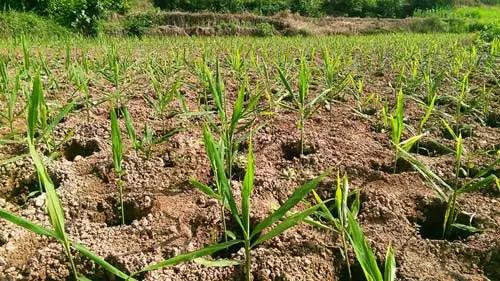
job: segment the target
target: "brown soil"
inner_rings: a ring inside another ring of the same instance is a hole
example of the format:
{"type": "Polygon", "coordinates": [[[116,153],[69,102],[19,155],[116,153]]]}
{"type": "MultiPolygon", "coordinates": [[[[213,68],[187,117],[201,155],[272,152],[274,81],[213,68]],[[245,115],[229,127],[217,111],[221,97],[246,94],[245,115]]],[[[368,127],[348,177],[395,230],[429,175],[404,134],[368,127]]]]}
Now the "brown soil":
{"type": "MultiPolygon", "coordinates": [[[[257,221],[286,199],[300,184],[328,169],[347,173],[354,189],[360,190],[362,202],[359,220],[377,254],[377,258],[382,261],[388,244],[392,243],[397,255],[398,280],[500,280],[500,200],[496,191],[476,192],[459,200],[464,212],[474,214],[474,222],[485,231],[466,237],[457,236],[453,241],[436,239],[442,208],[435,195],[416,172],[409,169],[392,173],[393,154],[387,133],[376,132],[377,118],[369,115],[365,118],[353,113],[354,100],[348,97],[344,103],[330,105],[330,111],[323,107],[307,124],[307,144],[314,149],[309,155],[298,157],[289,156],[289,148],[297,142],[296,114],[283,110],[270,117],[260,117],[260,123],[266,124],[253,137],[256,160],[256,173],[252,217],[257,221]]],[[[86,123],[86,112],[74,112],[57,129],[57,136],[74,129],[75,137],[63,148],[62,157],[49,163],[49,171],[58,184],[67,219],[67,230],[71,237],[87,246],[105,259],[126,272],[133,272],[149,264],[216,242],[222,236],[218,203],[208,199],[187,183],[191,177],[206,182],[210,181],[210,172],[201,137],[202,120],[173,117],[164,122],[166,128],[181,127],[185,129],[165,144],[155,147],[152,158],[146,159],[129,148],[124,159],[126,172],[125,185],[126,225],[120,226],[117,216],[117,191],[112,170],[109,113],[106,103],[91,110],[91,120],[86,123]]],[[[345,264],[340,253],[340,241],[337,235],[302,224],[254,250],[253,271],[255,280],[347,280],[345,264]]],[[[66,280],[69,272],[62,250],[56,241],[31,234],[4,221],[0,221],[0,280],[66,280]]],[[[34,174],[31,162],[26,158],[0,167],[0,207],[47,226],[49,222],[45,212],[43,195],[26,200],[26,184],[33,180],[34,174]]],[[[242,280],[240,267],[209,268],[193,263],[188,263],[144,275],[144,280],[242,280]]],[[[129,110],[140,129],[145,121],[162,131],[163,123],[149,119],[150,113],[142,96],[152,91],[146,77],[138,73],[126,89],[129,110]]],[[[474,134],[465,140],[466,149],[474,151],[500,143],[500,129],[474,124],[474,134]]],[[[419,155],[420,159],[444,175],[451,174],[453,155],[435,152],[431,155],[419,155]]],[[[93,280],[114,280],[95,265],[80,257],[76,260],[79,270],[93,280]]],[[[392,77],[372,77],[372,91],[392,94],[386,82],[392,77]]],[[[106,82],[96,79],[91,91],[94,98],[105,95],[110,89],[106,82]]],[[[184,86],[183,90],[192,110],[196,108],[197,88],[184,86]]],[[[322,196],[333,196],[333,177],[324,181],[318,190],[322,196]]],[[[410,122],[421,113],[416,105],[409,101],[407,111],[410,122]]],[[[432,133],[432,138],[449,146],[453,143],[438,130],[432,133]]],[[[350,252],[354,280],[362,280],[360,269],[350,252]]],[[[19,153],[11,146],[1,146],[1,157],[19,153]]],[[[236,88],[233,80],[227,78],[227,92],[233,97],[236,88]]],[[[51,99],[64,100],[65,91],[61,90],[49,94],[51,99]]],[[[186,73],[186,84],[196,85],[193,74],[186,73]]],[[[481,164],[488,163],[494,155],[476,160],[481,164]]],[[[242,257],[242,251],[231,254],[234,258],[242,257]]],[[[61,88],[69,87],[62,77],[61,88]]],[[[56,55],[52,59],[64,60],[56,55]]]]}

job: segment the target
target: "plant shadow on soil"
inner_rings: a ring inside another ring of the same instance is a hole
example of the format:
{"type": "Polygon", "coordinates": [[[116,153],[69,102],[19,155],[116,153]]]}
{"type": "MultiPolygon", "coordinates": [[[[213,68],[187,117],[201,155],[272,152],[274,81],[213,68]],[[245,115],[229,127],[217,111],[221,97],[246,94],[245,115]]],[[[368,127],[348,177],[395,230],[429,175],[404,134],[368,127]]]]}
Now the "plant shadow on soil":
{"type": "MultiPolygon", "coordinates": [[[[356,259],[355,263],[351,263],[350,266],[350,270],[351,274],[349,274],[349,269],[345,261],[342,262],[342,264],[339,275],[339,281],[368,281],[360,264],[356,259]]],[[[383,268],[383,263],[377,260],[377,264],[379,268],[383,268]]]]}
{"type": "MultiPolygon", "coordinates": [[[[473,128],[471,125],[461,124],[459,125],[450,125],[453,130],[454,134],[458,136],[460,133],[462,136],[462,138],[466,138],[473,137],[474,135],[473,128]]],[[[444,138],[451,140],[454,140],[454,136],[445,128],[442,128],[442,133],[444,138]]]]}
{"type": "MultiPolygon", "coordinates": [[[[103,216],[99,216],[105,222],[108,227],[119,226],[121,225],[120,209],[120,205],[117,199],[113,197],[109,197],[103,202],[98,203],[97,210],[103,216]]],[[[125,199],[123,203],[124,209],[125,225],[131,225],[134,221],[139,220],[145,217],[150,214],[155,204],[153,203],[146,205],[140,205],[139,200],[129,199],[125,199]]]]}
{"type": "Polygon", "coordinates": [[[491,280],[500,280],[500,245],[497,246],[497,247],[492,250],[494,251],[489,252],[484,260],[482,261],[484,273],[486,277],[487,277],[491,280]]]}
{"type": "MultiPolygon", "coordinates": [[[[285,160],[292,160],[295,158],[299,158],[302,156],[301,153],[301,148],[300,141],[294,141],[296,142],[292,142],[286,143],[282,145],[282,149],[284,156],[285,160]]],[[[303,156],[311,155],[312,154],[316,153],[317,149],[313,145],[305,144],[304,147],[303,156]]]]}
{"type": "MultiPolygon", "coordinates": [[[[451,241],[464,240],[473,235],[474,233],[465,230],[454,228],[452,229],[447,237],[443,238],[443,226],[446,209],[446,204],[438,200],[434,200],[430,203],[426,204],[425,203],[419,204],[418,209],[421,213],[418,217],[412,219],[419,227],[419,233],[422,238],[434,240],[446,240],[451,241]]],[[[456,223],[459,223],[464,225],[468,225],[478,228],[480,223],[479,219],[464,213],[460,212],[457,217],[456,223]]]]}
{"type": "Polygon", "coordinates": [[[386,164],[374,163],[372,167],[372,169],[392,174],[399,174],[401,173],[414,171],[414,169],[412,165],[407,161],[405,159],[399,158],[394,166],[394,162],[388,165],[386,164]]]}
{"type": "MultiPolygon", "coordinates": [[[[237,253],[240,249],[244,248],[244,243],[239,243],[232,246],[222,250],[213,253],[211,256],[216,259],[228,259],[233,257],[233,255],[237,253]]],[[[237,239],[244,239],[243,233],[241,229],[235,219],[231,216],[229,220],[227,218],[226,229],[233,232],[237,239]]],[[[220,236],[218,243],[226,242],[226,239],[223,232],[220,236]]],[[[252,243],[256,241],[261,235],[261,233],[256,234],[251,240],[252,243]]],[[[251,228],[249,229],[253,229],[259,224],[251,219],[251,228]]],[[[232,239],[228,237],[229,240],[232,239]]]]}
{"type": "Polygon", "coordinates": [[[410,151],[411,153],[415,153],[423,156],[432,157],[436,157],[453,153],[453,150],[438,142],[433,140],[430,140],[426,141],[421,141],[418,145],[414,145],[410,151]]]}

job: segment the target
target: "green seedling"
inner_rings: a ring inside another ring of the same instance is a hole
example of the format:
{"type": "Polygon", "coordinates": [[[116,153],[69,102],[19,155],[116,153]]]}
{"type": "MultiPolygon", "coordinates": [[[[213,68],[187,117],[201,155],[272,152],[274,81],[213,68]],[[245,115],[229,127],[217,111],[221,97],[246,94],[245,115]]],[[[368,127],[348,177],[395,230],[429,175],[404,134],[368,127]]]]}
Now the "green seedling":
{"type": "MultiPolygon", "coordinates": [[[[496,165],[500,163],[500,159],[496,160],[494,164],[481,171],[472,179],[462,184],[457,181],[451,186],[440,177],[429,169],[428,167],[419,161],[405,150],[398,147],[401,156],[410,163],[420,173],[435,192],[440,200],[446,204],[446,211],[443,220],[443,225],[442,238],[448,238],[454,229],[460,229],[469,232],[476,232],[480,230],[470,225],[461,224],[456,222],[458,214],[460,214],[460,209],[457,201],[459,197],[467,193],[479,190],[490,186],[495,183],[500,191],[500,182],[496,176],[492,174],[488,175],[490,170],[496,165]]],[[[460,171],[463,149],[462,138],[460,134],[456,139],[455,158],[455,164],[454,171],[456,180],[460,171]]]]}
{"type": "Polygon", "coordinates": [[[55,128],[63,119],[66,116],[74,109],[74,102],[71,102],[63,107],[53,116],[49,116],[49,108],[45,100],[43,92],[41,79],[39,73],[34,77],[33,84],[32,94],[28,98],[28,136],[31,142],[34,144],[39,140],[44,142],[51,153],[55,150],[60,147],[66,142],[67,142],[73,133],[71,130],[62,141],[56,142],[51,135],[55,128]]]}
{"type": "MultiPolygon", "coordinates": [[[[250,223],[251,205],[251,197],[254,187],[254,159],[252,146],[250,142],[246,171],[242,186],[241,195],[242,199],[240,208],[238,208],[236,201],[231,189],[231,182],[226,175],[223,163],[224,159],[222,151],[224,151],[218,144],[214,142],[210,132],[206,130],[207,138],[206,144],[209,146],[207,149],[215,177],[216,185],[216,190],[209,186],[194,180],[191,181],[194,186],[211,198],[219,200],[222,209],[228,209],[236,222],[239,229],[242,234],[242,243],[245,250],[245,260],[244,264],[245,274],[245,280],[251,280],[251,251],[264,242],[284,232],[288,229],[303,221],[318,209],[320,205],[316,205],[305,210],[286,217],[289,211],[309,194],[322,180],[326,176],[324,174],[298,188],[284,204],[254,227],[250,223]]],[[[234,233],[225,229],[225,235],[235,236],[234,233]]]]}
{"type": "Polygon", "coordinates": [[[328,89],[331,89],[335,87],[340,77],[340,74],[341,62],[338,56],[331,56],[329,52],[328,48],[324,47],[321,52],[323,61],[323,67],[322,69],[326,84],[328,89]]]}
{"type": "Polygon", "coordinates": [[[114,170],[117,178],[117,181],[116,181],[119,194],[120,212],[121,223],[125,225],[125,216],[123,200],[123,182],[122,178],[124,173],[123,166],[123,157],[122,142],[121,133],[118,121],[116,110],[112,108],[111,111],[111,129],[112,149],[114,170]]]}
{"type": "Polygon", "coordinates": [[[7,122],[10,130],[10,134],[12,138],[15,136],[15,132],[14,123],[17,117],[24,113],[25,107],[18,109],[16,105],[18,98],[18,93],[21,91],[20,76],[16,75],[15,83],[12,89],[10,89],[8,77],[6,72],[6,68],[2,61],[0,61],[0,78],[2,81],[0,88],[0,97],[5,101],[6,109],[4,112],[0,112],[0,118],[7,122]]]}
{"type": "Polygon", "coordinates": [[[355,217],[352,213],[348,212],[347,216],[349,228],[349,239],[354,250],[357,259],[364,273],[366,280],[377,281],[396,281],[396,263],[394,251],[391,245],[389,244],[385,259],[383,275],[377,263],[377,260],[360,226],[355,217]]]}
{"type": "Polygon", "coordinates": [[[307,221],[313,225],[322,228],[335,231],[340,233],[342,245],[341,252],[345,260],[346,260],[349,276],[351,276],[351,267],[349,262],[348,251],[349,250],[347,242],[349,233],[348,230],[348,215],[350,212],[353,216],[357,216],[360,206],[360,197],[359,192],[351,192],[349,189],[349,184],[347,175],[345,175],[341,178],[339,174],[337,174],[337,183],[335,195],[335,203],[331,209],[329,208],[317,193],[313,190],[314,197],[317,203],[320,207],[315,214],[318,220],[307,221]],[[350,207],[348,205],[349,196],[354,194],[355,198],[350,207]]]}
{"type": "Polygon", "coordinates": [[[257,106],[260,99],[260,95],[254,95],[245,103],[246,89],[245,83],[239,89],[237,98],[233,106],[233,110],[230,116],[228,112],[229,103],[228,103],[218,63],[217,62],[215,77],[209,70],[205,75],[207,80],[207,84],[215,104],[220,123],[219,126],[215,125],[223,143],[225,160],[224,162],[226,174],[230,179],[233,175],[232,170],[235,162],[235,158],[241,143],[245,141],[248,137],[247,129],[253,125],[256,117],[257,106]],[[236,136],[243,135],[239,138],[236,136]]]}
{"type": "Polygon", "coordinates": [[[169,131],[162,136],[156,136],[150,126],[147,124],[144,125],[143,134],[142,138],[138,138],[132,119],[128,110],[125,106],[122,111],[125,121],[126,129],[128,136],[132,143],[132,146],[136,152],[139,151],[143,152],[149,160],[153,146],[167,142],[170,138],[182,130],[176,128],[169,131]]]}
{"type": "Polygon", "coordinates": [[[154,97],[145,96],[145,99],[149,106],[154,109],[154,116],[159,120],[163,120],[163,125],[165,130],[165,122],[166,118],[165,114],[170,107],[172,103],[176,98],[181,99],[182,97],[179,91],[181,86],[181,82],[178,78],[168,89],[164,89],[161,84],[159,79],[155,75],[153,70],[151,69],[149,73],[149,77],[153,86],[154,91],[155,95],[154,97]]]}
{"type": "Polygon", "coordinates": [[[75,86],[77,91],[82,95],[82,99],[86,112],[87,118],[87,122],[91,121],[90,120],[90,110],[93,106],[93,102],[90,95],[89,86],[90,80],[88,68],[83,65],[75,64],[70,67],[70,79],[75,86]]]}
{"type": "Polygon", "coordinates": [[[327,89],[315,97],[311,100],[309,100],[309,92],[310,70],[307,64],[305,57],[301,57],[300,65],[298,87],[298,91],[293,90],[290,82],[285,74],[285,70],[279,67],[278,69],[280,78],[286,89],[289,95],[293,100],[292,104],[281,103],[282,106],[293,111],[297,111],[299,116],[297,124],[300,134],[299,146],[300,150],[300,155],[304,155],[305,139],[305,131],[306,121],[320,108],[322,99],[333,90],[331,89],[327,89]]]}

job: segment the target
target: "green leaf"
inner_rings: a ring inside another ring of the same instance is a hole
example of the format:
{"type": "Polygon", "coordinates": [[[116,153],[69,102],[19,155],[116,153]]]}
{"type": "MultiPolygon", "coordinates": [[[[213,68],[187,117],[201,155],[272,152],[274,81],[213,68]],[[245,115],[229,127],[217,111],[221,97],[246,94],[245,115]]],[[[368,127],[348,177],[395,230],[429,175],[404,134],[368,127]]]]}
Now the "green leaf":
{"type": "Polygon", "coordinates": [[[174,266],[181,263],[191,261],[198,258],[209,255],[232,246],[244,242],[241,240],[234,240],[230,241],[205,247],[205,248],[192,252],[186,254],[182,254],[147,267],[132,275],[134,276],[140,273],[157,270],[168,267],[174,266]]]}
{"type": "Polygon", "coordinates": [[[48,126],[46,127],[42,133],[41,138],[44,138],[49,135],[60,122],[66,116],[73,110],[75,103],[76,102],[71,102],[62,108],[59,112],[52,120],[48,126]]]}
{"type": "Polygon", "coordinates": [[[260,232],[271,225],[284,217],[286,213],[304,198],[311,190],[315,189],[320,182],[325,178],[328,173],[323,173],[323,174],[308,182],[295,190],[295,191],[283,205],[271,215],[266,218],[261,222],[253,229],[251,237],[253,237],[260,232]]]}
{"type": "Polygon", "coordinates": [[[121,134],[117,116],[115,109],[111,108],[111,130],[112,148],[114,168],[119,175],[122,171],[122,162],[123,158],[121,134]]]}
{"type": "Polygon", "coordinates": [[[409,152],[414,145],[424,136],[424,134],[420,134],[412,137],[400,143],[400,147],[407,152],[409,152]]]}
{"type": "Polygon", "coordinates": [[[290,228],[294,226],[303,221],[315,212],[319,208],[319,204],[312,207],[305,210],[305,211],[294,214],[289,217],[285,218],[282,223],[279,224],[268,232],[261,236],[254,242],[252,243],[251,248],[252,248],[260,244],[281,234],[290,228]]]}
{"type": "Polygon", "coordinates": [[[125,124],[127,132],[128,135],[133,145],[134,149],[139,149],[141,145],[140,144],[137,138],[136,130],[135,130],[132,119],[128,110],[126,107],[123,107],[122,110],[123,115],[125,120],[125,124]]]}
{"type": "Polygon", "coordinates": [[[218,199],[216,200],[221,200],[220,196],[216,193],[215,193],[213,189],[207,185],[204,184],[194,179],[189,180],[190,184],[197,188],[208,196],[208,197],[218,199]]]}
{"type": "Polygon", "coordinates": [[[250,215],[251,205],[250,201],[253,190],[254,184],[254,163],[253,146],[250,140],[249,146],[249,150],[247,158],[247,162],[246,171],[243,182],[242,189],[242,204],[241,202],[242,210],[242,217],[244,229],[244,234],[247,238],[250,233],[250,215]]]}
{"type": "Polygon", "coordinates": [[[471,233],[476,233],[481,232],[481,229],[468,225],[461,224],[457,223],[455,223],[451,224],[452,227],[471,233]]]}
{"type": "Polygon", "coordinates": [[[442,122],[446,129],[449,133],[455,140],[457,139],[457,135],[456,135],[454,130],[452,129],[448,123],[448,122],[443,119],[442,118],[442,122]]]}
{"type": "Polygon", "coordinates": [[[136,280],[132,278],[109,263],[104,260],[104,259],[100,257],[84,246],[80,244],[77,243],[73,243],[73,247],[81,254],[94,262],[103,268],[110,273],[111,273],[125,280],[131,281],[135,281],[136,280]]]}
{"type": "Polygon", "coordinates": [[[456,191],[457,195],[458,195],[478,190],[489,187],[491,185],[497,181],[499,179],[494,175],[489,175],[489,176],[482,179],[478,181],[466,184],[461,188],[456,191]]]}
{"type": "Polygon", "coordinates": [[[361,228],[356,220],[352,214],[348,213],[349,231],[349,236],[348,234],[350,240],[357,259],[361,266],[367,280],[379,281],[383,281],[382,273],[378,267],[376,259],[374,254],[365,237],[361,228]]]}
{"type": "Polygon", "coordinates": [[[399,156],[409,162],[425,179],[429,183],[433,189],[435,191],[442,201],[447,202],[448,198],[447,192],[454,190],[442,179],[429,169],[429,168],[419,161],[413,156],[398,146],[397,147],[399,156]]]}
{"type": "Polygon", "coordinates": [[[389,245],[386,254],[385,260],[384,273],[384,281],[395,281],[396,279],[396,266],[395,255],[392,247],[390,243],[389,245]]]}
{"type": "Polygon", "coordinates": [[[14,224],[24,228],[30,231],[39,235],[51,237],[55,239],[58,239],[56,233],[52,230],[47,229],[43,227],[33,223],[21,217],[15,215],[5,210],[0,208],[0,217],[14,224]]]}
{"type": "Polygon", "coordinates": [[[27,120],[28,124],[28,137],[33,143],[38,120],[39,108],[41,100],[42,92],[42,86],[39,73],[34,77],[32,93],[29,97],[28,106],[28,116],[27,120]]]}
{"type": "Polygon", "coordinates": [[[202,258],[197,258],[193,260],[195,263],[209,267],[226,267],[240,265],[241,263],[240,261],[228,259],[224,259],[214,260],[202,258]]]}

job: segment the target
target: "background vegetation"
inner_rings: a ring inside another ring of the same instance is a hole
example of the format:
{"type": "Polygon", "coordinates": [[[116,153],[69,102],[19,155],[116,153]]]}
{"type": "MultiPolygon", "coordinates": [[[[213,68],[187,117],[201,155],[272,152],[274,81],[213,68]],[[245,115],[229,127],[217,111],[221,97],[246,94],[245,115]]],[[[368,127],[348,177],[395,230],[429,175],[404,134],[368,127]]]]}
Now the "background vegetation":
{"type": "MultiPolygon", "coordinates": [[[[417,32],[482,32],[485,37],[492,38],[500,35],[500,8],[496,6],[485,6],[485,4],[499,4],[499,0],[333,0],[0,0],[0,6],[5,12],[0,15],[1,36],[9,36],[26,30],[30,32],[29,24],[41,29],[44,25],[49,26],[48,30],[39,31],[40,35],[59,36],[70,30],[88,36],[97,36],[104,31],[109,34],[126,34],[136,36],[147,34],[147,30],[160,24],[166,16],[158,10],[169,11],[231,13],[249,12],[259,15],[272,15],[283,12],[297,13],[304,16],[318,17],[328,15],[339,16],[401,18],[412,16],[418,17],[410,25],[411,30],[417,32]],[[28,12],[26,15],[15,12],[28,12]]],[[[247,35],[266,36],[276,34],[272,24],[263,25],[251,28],[258,30],[247,35]]],[[[242,22],[229,29],[237,29],[246,25],[242,22]]]]}

